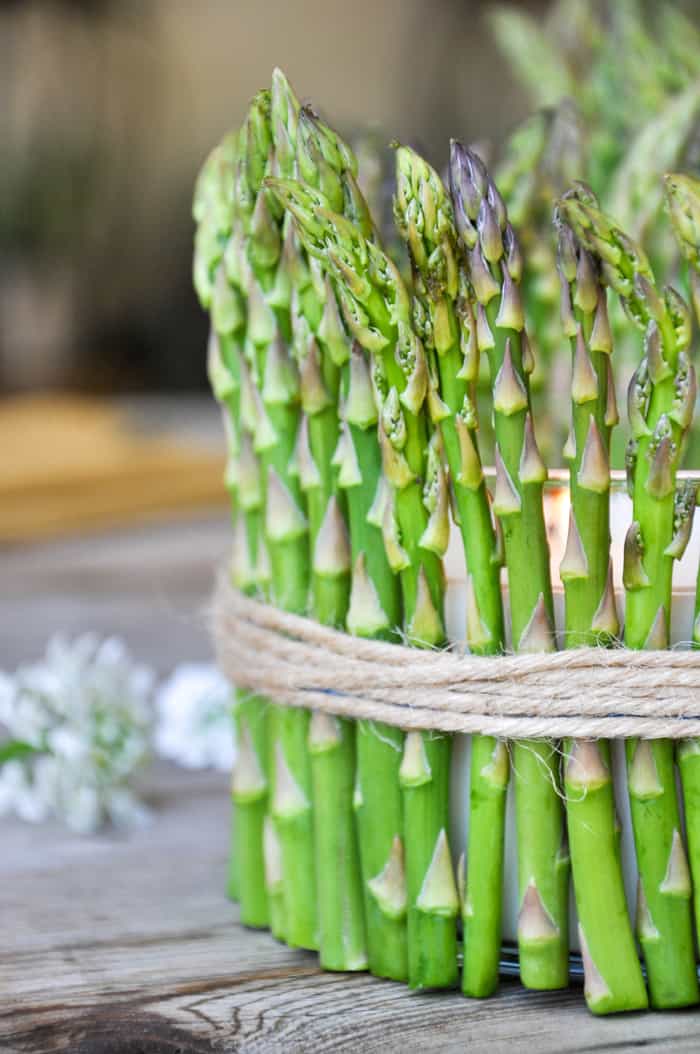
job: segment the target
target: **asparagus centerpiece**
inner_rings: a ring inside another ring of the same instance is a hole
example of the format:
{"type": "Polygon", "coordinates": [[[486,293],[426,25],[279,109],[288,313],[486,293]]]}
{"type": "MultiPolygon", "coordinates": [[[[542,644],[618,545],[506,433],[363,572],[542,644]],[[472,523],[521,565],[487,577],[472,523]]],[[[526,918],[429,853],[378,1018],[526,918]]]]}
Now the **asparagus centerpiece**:
{"type": "MultiPolygon", "coordinates": [[[[408,247],[413,274],[414,316],[427,350],[433,355],[429,403],[433,423],[440,427],[467,564],[467,596],[466,629],[468,646],[474,654],[496,654],[505,648],[498,547],[492,520],[476,435],[478,423],[474,390],[478,374],[479,356],[471,291],[463,268],[458,261],[457,236],[450,199],[436,171],[408,147],[398,147],[396,158],[397,190],[394,207],[397,226],[408,247]]],[[[501,941],[501,918],[505,805],[510,762],[504,743],[490,736],[474,736],[471,741],[470,816],[467,852],[468,874],[462,900],[464,943],[462,990],[470,996],[487,996],[497,986],[501,941]]]]}
{"type": "MultiPolygon", "coordinates": [[[[627,456],[634,520],[625,539],[624,582],[626,593],[625,643],[632,648],[665,649],[669,643],[673,560],[681,555],[687,540],[692,506],[676,488],[676,475],[684,437],[691,422],[696,392],[695,372],[687,356],[691,327],[688,309],[681,297],[669,286],[659,292],[644,252],[586,197],[567,202],[566,216],[581,243],[600,261],[602,275],[620,297],[627,313],[645,333],[644,356],[633,376],[628,391],[628,412],[632,435],[627,456]]],[[[691,886],[684,846],[675,784],[674,747],[670,741],[627,740],[628,787],[640,879],[636,928],[646,959],[652,1005],[661,1008],[694,1004],[698,998],[691,910],[691,886]]]]}
{"type": "MultiPolygon", "coordinates": [[[[612,342],[607,314],[606,294],[594,259],[575,239],[565,220],[566,195],[558,219],[563,326],[572,343],[572,427],[566,453],[570,463],[571,507],[567,543],[559,572],[565,587],[566,646],[610,645],[619,633],[610,554],[609,499],[610,476],[609,469],[610,432],[618,420],[611,363],[612,342]]],[[[581,945],[585,974],[585,997],[594,1014],[646,1008],[647,996],[628,913],[619,848],[619,839],[613,789],[610,744],[603,740],[568,740],[565,745],[565,781],[568,830],[581,945]]]]}
{"type": "MultiPolygon", "coordinates": [[[[438,649],[445,644],[443,557],[449,537],[449,508],[461,533],[466,565],[465,633],[472,653],[497,657],[506,647],[500,577],[504,557],[508,575],[510,637],[514,651],[547,652],[555,647],[552,588],[543,507],[547,471],[535,438],[532,392],[559,376],[551,336],[560,323],[550,312],[554,256],[544,237],[546,202],[554,202],[564,171],[592,163],[577,115],[568,102],[533,120],[513,141],[504,184],[508,208],[478,154],[452,143],[449,194],[434,168],[408,147],[396,146],[395,221],[409,254],[410,278],[405,280],[381,241],[357,181],[357,160],[343,140],[297,99],[282,72],[274,70],[271,90],[255,94],[240,131],[228,134],[205,161],[195,187],[194,285],[210,321],[208,373],[227,433],[226,483],[233,522],[232,581],[240,591],[361,636],[438,649]],[[491,400],[496,478],[493,504],[484,483],[478,407],[491,400]],[[539,372],[524,320],[534,304],[533,332],[543,338],[539,372]]],[[[489,736],[471,736],[469,844],[456,883],[447,835],[451,736],[305,712],[239,691],[234,708],[239,749],[232,785],[234,812],[229,882],[244,924],[266,927],[290,945],[318,950],[325,969],[372,971],[423,988],[452,986],[457,980],[456,917],[461,908],[464,937],[463,992],[485,997],[497,986],[500,953],[505,802],[512,761],[518,846],[518,937],[522,983],[538,989],[562,988],[568,981],[568,831],[588,1007],[598,1014],[646,1007],[647,994],[627,912],[609,742],[588,740],[504,742],[489,736]]],[[[666,649],[670,638],[673,563],[688,545],[698,487],[677,473],[687,452],[697,384],[690,360],[691,317],[684,299],[670,287],[659,288],[645,253],[600,208],[592,190],[577,182],[555,205],[562,328],[571,343],[570,434],[563,453],[570,465],[571,518],[560,573],[565,593],[565,647],[616,645],[619,633],[610,556],[610,459],[617,412],[610,352],[624,342],[623,328],[607,319],[607,286],[644,336],[644,354],[629,384],[627,470],[634,519],[624,544],[625,642],[629,648],[666,649]]],[[[700,744],[634,739],[626,743],[628,789],[639,875],[636,923],[653,1007],[677,1007],[700,1002],[695,962],[691,876],[700,883],[700,744]],[[690,862],[686,857],[676,782],[676,760],[680,771],[690,862]]],[[[690,81],[637,138],[615,182],[635,230],[648,226],[654,261],[668,261],[674,248],[658,226],[659,186],[650,182],[659,127],[671,131],[661,157],[684,151],[700,92],[690,81]]],[[[665,191],[677,242],[688,265],[690,299],[700,320],[700,181],[669,174],[665,191]]],[[[693,638],[700,647],[700,572],[693,638]]]]}
{"type": "MultiPolygon", "coordinates": [[[[535,439],[528,380],[534,364],[526,334],[519,290],[522,262],[518,243],[499,193],[479,157],[456,142],[452,142],[450,176],[453,207],[477,303],[476,331],[479,348],[488,354],[492,382],[496,440],[496,487],[493,507],[502,525],[509,586],[513,646],[520,651],[547,651],[554,648],[553,608],[548,549],[542,503],[542,489],[547,473],[535,439]]],[[[569,860],[559,788],[557,753],[554,742],[536,741],[513,744],[513,770],[516,793],[519,883],[521,903],[518,926],[521,981],[528,987],[550,989],[568,984],[568,888],[569,860]]]]}

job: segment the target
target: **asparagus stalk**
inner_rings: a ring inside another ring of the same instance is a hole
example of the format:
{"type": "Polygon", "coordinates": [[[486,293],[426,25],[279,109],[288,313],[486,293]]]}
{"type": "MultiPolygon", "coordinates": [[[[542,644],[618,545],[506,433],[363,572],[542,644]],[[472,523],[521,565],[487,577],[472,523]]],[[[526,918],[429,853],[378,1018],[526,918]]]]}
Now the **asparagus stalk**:
{"type": "MultiPolygon", "coordinates": [[[[226,472],[238,485],[244,521],[234,534],[235,582],[244,591],[269,595],[270,579],[269,555],[264,540],[264,512],[265,488],[259,459],[255,451],[257,420],[252,395],[248,364],[244,357],[248,343],[248,331],[255,332],[267,315],[261,310],[259,296],[253,298],[253,310],[249,311],[248,296],[253,278],[245,249],[245,229],[250,197],[243,182],[245,173],[241,171],[246,143],[241,131],[241,159],[235,182],[233,226],[224,250],[213,303],[220,330],[238,334],[238,339],[220,343],[230,375],[235,378],[236,405],[231,405],[231,435],[237,442],[240,458],[230,462],[234,472],[226,472]],[[240,331],[241,310],[246,326],[240,331]],[[240,399],[243,386],[247,398],[240,399]]],[[[263,773],[267,780],[264,811],[259,805],[254,835],[241,830],[235,855],[248,875],[247,883],[251,897],[262,898],[266,892],[270,926],[275,937],[285,939],[285,915],[279,839],[276,828],[269,815],[271,778],[270,739],[275,710],[271,701],[245,694],[238,708],[240,743],[253,744],[254,752],[245,769],[255,775],[263,773]]],[[[215,359],[214,373],[220,372],[215,359]]],[[[248,357],[255,357],[248,347],[248,357]]]]}
{"type": "MultiPolygon", "coordinates": [[[[406,981],[408,974],[406,899],[402,807],[399,774],[404,742],[403,732],[382,722],[362,721],[357,724],[357,769],[354,802],[361,856],[370,971],[377,976],[406,981]]],[[[365,350],[354,340],[350,359],[344,370],[344,428],[339,455],[339,480],[346,490],[349,510],[353,569],[351,602],[347,623],[348,630],[355,635],[375,639],[395,639],[401,622],[401,599],[398,579],[390,568],[383,543],[381,524],[372,513],[375,496],[381,493],[381,455],[377,439],[377,413],[371,386],[370,367],[365,350]]]]}
{"type": "MultiPolygon", "coordinates": [[[[382,542],[381,524],[369,522],[382,464],[376,431],[377,418],[366,354],[358,343],[350,344],[330,279],[326,285],[326,308],[323,321],[323,339],[342,373],[343,432],[333,459],[338,467],[338,484],[347,495],[353,564],[351,608],[348,612],[347,629],[356,635],[393,639],[400,623],[401,607],[398,581],[391,571],[382,542]]],[[[365,721],[356,726],[357,770],[353,800],[362,862],[369,967],[376,975],[405,980],[407,976],[406,902],[402,831],[401,796],[398,777],[403,739],[401,731],[381,723],[365,721]]],[[[339,177],[337,185],[317,166],[298,164],[310,185],[325,193],[328,206],[336,205],[368,237],[374,237],[374,227],[367,204],[356,182],[357,164],[348,146],[308,110],[303,110],[304,139],[339,177]]]]}
{"type": "MultiPolygon", "coordinates": [[[[365,351],[356,343],[348,355],[349,343],[331,283],[327,279],[325,310],[317,330],[332,359],[342,364],[344,427],[334,455],[338,486],[347,491],[353,567],[351,602],[347,620],[347,630],[362,636],[393,639],[401,617],[400,595],[383,547],[380,525],[371,515],[382,457],[376,441],[376,413],[365,351]]],[[[398,778],[403,742],[402,731],[377,722],[360,722],[357,728],[357,766],[354,802],[364,887],[370,971],[380,976],[407,979],[406,908],[401,793],[398,778]]],[[[374,232],[366,205],[354,182],[354,164],[347,146],[306,110],[302,116],[308,148],[326,159],[331,169],[310,163],[309,157],[299,159],[298,169],[306,173],[313,186],[290,182],[273,184],[281,201],[328,208],[331,202],[319,189],[323,186],[368,236],[374,232]],[[339,185],[332,181],[333,172],[339,177],[339,185]]],[[[314,257],[324,264],[323,252],[314,257]]]]}
{"type": "MultiPolygon", "coordinates": [[[[343,429],[334,457],[338,472],[338,484],[347,494],[353,567],[351,601],[347,619],[348,632],[369,637],[394,640],[400,621],[401,608],[398,581],[391,571],[382,542],[381,519],[376,516],[381,460],[376,431],[377,416],[366,353],[356,340],[350,348],[331,281],[327,279],[324,313],[318,331],[334,360],[342,363],[343,429]]],[[[378,722],[364,721],[357,725],[357,767],[354,800],[361,859],[366,918],[369,967],[374,974],[404,981],[407,976],[406,905],[401,796],[398,777],[403,741],[401,731],[378,722]]],[[[305,110],[304,117],[316,127],[305,129],[312,143],[318,137],[325,141],[327,155],[336,147],[336,170],[340,172],[345,210],[368,236],[373,231],[370,218],[347,161],[349,150],[305,110]]],[[[300,210],[329,206],[329,200],[315,188],[289,182],[273,184],[280,199],[297,210],[297,220],[303,226],[300,210]]],[[[301,166],[316,184],[321,184],[310,165],[301,166]]],[[[321,252],[316,258],[323,264],[325,258],[321,252]]]]}
{"type": "MultiPolygon", "coordinates": [[[[700,322],[700,182],[690,177],[679,174],[666,175],[666,197],[676,239],[688,264],[690,293],[696,317],[700,322]]],[[[677,755],[681,777],[690,868],[693,886],[696,932],[700,932],[700,896],[696,893],[700,887],[700,742],[697,738],[679,743],[677,755]]],[[[680,499],[689,511],[684,518],[689,536],[691,530],[693,509],[696,501],[697,486],[689,482],[686,487],[685,502],[681,493],[680,499]]],[[[700,572],[699,568],[692,636],[693,647],[700,648],[700,572]]]]}
{"type": "MultiPolygon", "coordinates": [[[[274,75],[272,93],[260,92],[254,99],[242,130],[241,157],[237,171],[236,196],[243,229],[241,244],[232,253],[232,265],[247,293],[248,320],[245,359],[241,364],[243,413],[254,429],[254,446],[262,461],[265,484],[265,535],[271,563],[271,597],[284,611],[307,612],[310,580],[308,529],[300,486],[291,464],[300,420],[299,379],[288,347],[291,331],[289,312],[293,283],[305,269],[272,199],[262,183],[271,168],[292,164],[289,156],[297,121],[298,105],[282,76],[274,75]]],[[[275,705],[270,718],[271,810],[279,845],[284,901],[284,933],[289,945],[317,948],[317,927],[313,833],[312,782],[308,747],[309,713],[275,705]]]]}
{"type": "MultiPolygon", "coordinates": [[[[384,539],[390,566],[401,575],[406,636],[415,646],[436,646],[445,642],[442,606],[444,583],[440,557],[448,541],[447,488],[436,436],[428,443],[427,422],[422,410],[427,388],[427,367],[423,347],[411,325],[409,296],[392,261],[350,221],[324,208],[305,209],[298,199],[291,207],[312,250],[323,254],[336,283],[347,325],[358,341],[373,354],[372,380],[379,409],[379,436],[387,498],[383,515],[384,539]]],[[[457,974],[455,919],[458,903],[447,838],[450,738],[444,735],[409,732],[406,737],[399,775],[403,793],[408,924],[408,972],[412,988],[451,986],[457,974]]]]}
{"type": "MultiPolygon", "coordinates": [[[[359,970],[367,967],[364,911],[358,850],[353,811],[353,794],[355,778],[355,728],[353,722],[317,712],[312,715],[309,738],[315,807],[314,822],[319,923],[319,948],[322,967],[338,970],[359,970]]],[[[338,439],[337,399],[339,382],[338,367],[313,336],[304,338],[306,349],[301,366],[303,407],[305,414],[297,448],[300,479],[308,501],[312,558],[313,613],[324,624],[344,625],[349,601],[351,555],[343,501],[332,462],[338,439]]],[[[309,332],[297,323],[298,330],[309,332]]]]}
{"type": "MultiPolygon", "coordinates": [[[[194,272],[202,305],[210,307],[212,324],[207,368],[215,397],[221,406],[228,443],[226,483],[229,489],[236,536],[232,574],[237,586],[249,592],[254,590],[261,493],[258,468],[249,440],[241,442],[240,421],[240,391],[237,354],[246,318],[239,294],[229,283],[222,257],[222,247],[233,226],[232,193],[235,140],[229,135],[207,160],[198,179],[193,210],[198,223],[194,272]]],[[[266,724],[265,713],[259,702],[242,693],[235,708],[238,743],[238,756],[232,783],[232,845],[229,861],[229,892],[241,901],[241,919],[246,925],[266,927],[268,920],[267,895],[260,878],[262,871],[262,825],[267,807],[266,724]]]]}
{"type": "Polygon", "coordinates": [[[700,181],[686,175],[676,173],[665,175],[665,188],[666,200],[676,240],[688,265],[688,281],[690,296],[696,318],[700,323],[700,181]]]}
{"type": "MultiPolygon", "coordinates": [[[[567,544],[560,571],[565,590],[566,646],[596,645],[609,646],[619,633],[610,557],[609,494],[610,478],[609,467],[610,433],[618,419],[610,357],[612,350],[605,289],[591,255],[575,241],[572,230],[559,218],[559,262],[562,298],[562,323],[572,346],[572,427],[569,445],[571,506],[567,544]]],[[[619,847],[609,744],[603,740],[567,740],[564,749],[566,805],[572,868],[585,975],[585,997],[590,1010],[598,1014],[646,1008],[647,996],[627,909],[619,847]]]]}
{"type": "MultiPolygon", "coordinates": [[[[501,198],[479,157],[453,141],[450,168],[451,191],[458,230],[465,247],[470,278],[477,301],[477,339],[480,350],[488,353],[492,383],[496,439],[496,488],[493,507],[502,525],[509,585],[512,638],[517,651],[546,651],[554,648],[553,609],[548,550],[542,505],[542,489],[547,473],[536,443],[527,378],[533,364],[525,329],[519,290],[522,264],[519,247],[501,198]]],[[[525,986],[546,989],[564,987],[568,981],[568,882],[569,862],[560,796],[557,751],[553,741],[535,741],[513,745],[513,769],[516,794],[519,881],[521,904],[518,927],[521,980],[525,986]]]]}
{"type": "MultiPolygon", "coordinates": [[[[565,216],[585,248],[599,260],[603,277],[619,295],[627,313],[645,333],[644,356],[631,381],[627,400],[632,436],[627,458],[633,502],[634,520],[625,539],[624,581],[626,596],[625,642],[630,648],[668,648],[673,561],[687,538],[688,516],[676,496],[676,472],[684,436],[690,424],[695,400],[695,375],[687,354],[690,337],[690,316],[683,299],[669,286],[660,293],[644,253],[605,215],[599,211],[584,190],[566,203],[565,216]]],[[[682,837],[675,780],[673,743],[632,739],[627,742],[628,787],[640,879],[637,928],[646,961],[652,1005],[659,1008],[689,1005],[699,1001],[690,905],[691,885],[682,837]]]]}
{"type": "MultiPolygon", "coordinates": [[[[332,291],[324,277],[318,260],[309,260],[314,296],[298,297],[294,328],[301,377],[302,407],[305,415],[298,443],[298,468],[308,504],[313,573],[312,578],[313,612],[324,624],[344,626],[349,604],[351,560],[344,493],[340,487],[334,459],[339,437],[338,413],[341,367],[350,353],[332,291]]],[[[316,870],[319,908],[319,945],[321,964],[328,969],[359,970],[367,967],[363,894],[353,804],[355,777],[355,723],[316,712],[312,718],[310,733],[315,809],[316,870]]],[[[297,143],[297,167],[314,186],[322,186],[340,208],[343,204],[342,165],[345,160],[331,137],[307,109],[300,110],[297,143]]]]}
{"type": "MultiPolygon", "coordinates": [[[[246,692],[237,692],[236,721],[238,753],[232,783],[232,795],[236,810],[235,837],[232,854],[238,861],[241,921],[248,926],[266,927],[269,922],[267,891],[261,879],[264,870],[263,853],[263,827],[268,808],[268,765],[267,702],[246,692]]],[[[259,540],[262,510],[262,487],[259,461],[254,452],[251,435],[239,428],[237,457],[229,449],[228,482],[235,485],[240,512],[234,531],[234,551],[231,570],[233,581],[244,592],[253,593],[264,586],[259,540]]],[[[216,306],[218,297],[216,290],[212,316],[218,332],[221,360],[216,372],[221,379],[223,366],[239,389],[238,379],[234,373],[238,353],[230,334],[224,333],[216,306]]],[[[238,420],[230,405],[233,400],[233,395],[229,399],[229,429],[231,436],[238,420]]]]}
{"type": "MultiPolygon", "coordinates": [[[[211,314],[216,340],[210,347],[209,371],[215,392],[227,411],[225,418],[229,440],[229,459],[226,472],[227,484],[235,491],[240,513],[235,529],[232,574],[235,583],[243,592],[252,593],[265,588],[265,563],[260,540],[263,506],[263,492],[259,460],[254,452],[252,435],[240,418],[240,360],[245,333],[245,307],[242,293],[229,278],[224,258],[217,268],[211,302],[211,314]]],[[[266,701],[241,691],[237,696],[236,718],[238,753],[232,784],[232,792],[237,818],[233,855],[238,861],[240,891],[241,921],[248,926],[266,927],[269,922],[267,887],[261,880],[264,870],[263,826],[269,807],[268,739],[268,706],[266,701]]],[[[231,228],[236,228],[238,223],[234,206],[231,228]]]]}
{"type": "Polygon", "coordinates": [[[561,325],[556,307],[559,300],[559,284],[551,235],[551,218],[554,201],[585,169],[584,137],[580,115],[570,99],[565,98],[550,110],[539,112],[517,128],[507,143],[505,159],[495,172],[495,181],[506,204],[509,220],[517,233],[524,257],[522,286],[527,328],[535,360],[535,368],[530,378],[530,384],[535,417],[542,435],[545,460],[556,451],[557,456],[568,426],[565,402],[557,397],[566,381],[561,368],[563,361],[558,354],[562,341],[561,325]]]}
{"type": "MultiPolygon", "coordinates": [[[[434,356],[436,390],[433,395],[434,418],[443,439],[468,571],[467,642],[472,653],[486,655],[504,651],[504,629],[500,579],[500,563],[476,435],[478,423],[474,396],[479,360],[475,323],[466,276],[456,260],[457,235],[450,200],[437,173],[409,147],[397,148],[397,192],[394,205],[397,226],[408,247],[413,273],[414,315],[421,319],[424,343],[434,356]]],[[[462,901],[464,944],[462,991],[469,996],[491,995],[497,984],[500,954],[505,802],[509,771],[508,755],[504,743],[490,736],[471,737],[470,816],[467,851],[468,879],[462,901]]]]}

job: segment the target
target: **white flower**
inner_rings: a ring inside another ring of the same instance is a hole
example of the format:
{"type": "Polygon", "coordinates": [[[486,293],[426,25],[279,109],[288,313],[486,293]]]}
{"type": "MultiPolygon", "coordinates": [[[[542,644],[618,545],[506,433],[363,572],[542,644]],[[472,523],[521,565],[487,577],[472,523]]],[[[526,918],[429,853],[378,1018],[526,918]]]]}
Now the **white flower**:
{"type": "Polygon", "coordinates": [[[102,641],[93,634],[86,634],[71,642],[56,636],[49,641],[44,661],[18,670],[13,678],[0,674],[0,719],[10,741],[19,744],[14,756],[0,767],[0,813],[12,812],[33,823],[54,814],[78,832],[90,832],[108,820],[123,825],[143,822],[147,812],[126,785],[136,768],[148,758],[152,719],[150,702],[153,684],[152,671],[134,663],[123,643],[113,638],[102,641]]]}
{"type": "Polygon", "coordinates": [[[156,702],[158,717],[154,743],[158,753],[188,768],[212,767],[227,771],[233,767],[234,747],[232,712],[233,700],[231,687],[214,666],[201,664],[185,664],[178,667],[158,691],[156,702]]]}

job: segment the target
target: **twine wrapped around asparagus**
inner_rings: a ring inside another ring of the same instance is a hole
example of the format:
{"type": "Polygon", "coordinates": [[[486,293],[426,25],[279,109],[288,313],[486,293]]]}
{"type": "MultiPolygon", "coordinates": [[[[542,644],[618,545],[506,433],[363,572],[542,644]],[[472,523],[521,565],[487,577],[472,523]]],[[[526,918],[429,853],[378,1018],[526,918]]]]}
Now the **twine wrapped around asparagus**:
{"type": "Polygon", "coordinates": [[[292,707],[311,707],[328,713],[382,721],[398,728],[482,733],[505,738],[537,739],[547,731],[553,738],[669,738],[680,740],[700,735],[700,705],[697,688],[700,671],[700,653],[694,650],[634,651],[623,649],[581,648],[558,652],[479,657],[450,650],[430,651],[355,638],[243,595],[232,586],[223,570],[213,600],[212,629],[221,668],[234,682],[270,695],[292,707]],[[620,680],[624,675],[625,693],[620,693],[620,680]]]}

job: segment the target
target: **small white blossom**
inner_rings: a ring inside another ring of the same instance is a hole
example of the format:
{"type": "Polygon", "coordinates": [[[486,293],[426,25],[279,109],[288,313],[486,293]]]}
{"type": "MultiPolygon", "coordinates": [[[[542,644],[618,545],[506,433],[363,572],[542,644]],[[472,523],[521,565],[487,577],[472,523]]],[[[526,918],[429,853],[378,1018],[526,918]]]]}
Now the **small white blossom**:
{"type": "Polygon", "coordinates": [[[127,785],[134,772],[148,757],[152,720],[151,699],[154,675],[147,669],[134,663],[124,645],[116,639],[101,640],[93,634],[86,634],[71,642],[57,636],[49,642],[44,660],[34,665],[20,668],[12,677],[0,673],[0,720],[6,735],[0,738],[0,752],[5,749],[7,759],[0,766],[0,814],[14,813],[27,821],[40,822],[53,814],[78,832],[88,833],[107,821],[122,825],[143,823],[148,813],[127,785]]]}
{"type": "Polygon", "coordinates": [[[233,699],[231,686],[214,666],[199,664],[184,664],[176,669],[172,675],[159,689],[156,700],[158,719],[155,736],[155,747],[158,753],[188,768],[211,767],[229,772],[233,766],[234,754],[233,721],[232,717],[233,699]]]}

